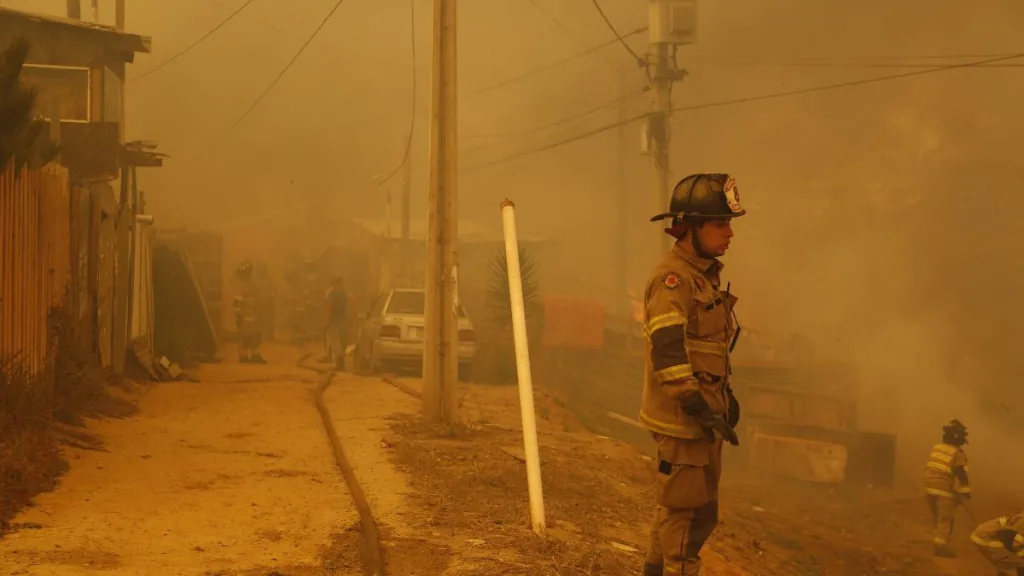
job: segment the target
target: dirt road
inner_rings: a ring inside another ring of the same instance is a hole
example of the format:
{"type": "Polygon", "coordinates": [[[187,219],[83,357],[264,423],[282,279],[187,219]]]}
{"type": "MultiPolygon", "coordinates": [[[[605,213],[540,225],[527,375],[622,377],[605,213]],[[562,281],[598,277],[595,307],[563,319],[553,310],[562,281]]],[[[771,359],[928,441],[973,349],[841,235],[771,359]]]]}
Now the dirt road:
{"type": "MultiPolygon", "coordinates": [[[[198,371],[201,383],[167,383],[155,385],[140,399],[140,414],[131,420],[98,422],[88,430],[106,442],[106,452],[68,450],[72,468],[54,492],[43,495],[15,521],[20,529],[0,540],[0,574],[121,575],[340,574],[361,575],[357,554],[331,555],[357,522],[356,513],[332,456],[312,397],[317,381],[312,373],[284,364],[277,366],[208,365],[198,371]]],[[[296,353],[290,350],[286,361],[292,364],[296,353]]]]}

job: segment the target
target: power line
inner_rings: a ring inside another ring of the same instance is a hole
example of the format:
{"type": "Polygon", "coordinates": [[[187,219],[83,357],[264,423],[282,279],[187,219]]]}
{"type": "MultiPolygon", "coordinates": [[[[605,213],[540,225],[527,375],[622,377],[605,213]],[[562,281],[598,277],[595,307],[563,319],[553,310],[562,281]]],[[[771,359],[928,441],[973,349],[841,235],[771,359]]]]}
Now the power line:
{"type": "MultiPolygon", "coordinates": [[[[570,56],[497,83],[477,90],[467,95],[467,97],[471,97],[500,88],[559,66],[570,61],[589,55],[606,47],[617,43],[619,40],[613,40],[590,48],[570,56]]],[[[629,37],[644,33],[648,29],[644,27],[625,34],[623,37],[629,37]]]]}
{"type": "Polygon", "coordinates": [[[527,0],[535,9],[541,13],[562,30],[577,40],[579,40],[579,36],[572,30],[540,5],[536,0],[527,0]]]}
{"type": "MultiPolygon", "coordinates": [[[[927,69],[888,75],[865,79],[825,85],[796,90],[719,101],[673,108],[672,112],[693,111],[807,94],[913,77],[959,69],[984,66],[988,64],[1024,57],[1024,53],[1017,53],[984,60],[948,65],[927,69]]],[[[468,168],[473,169],[500,164],[540,153],[588,138],[633,122],[646,118],[648,114],[642,114],[570,137],[553,142],[535,149],[529,149],[490,161],[474,165],[468,168]]]]}
{"type": "Polygon", "coordinates": [[[907,78],[966,68],[981,68],[991,64],[1024,57],[1024,53],[1018,53],[964,63],[953,64],[870,78],[776,93],[734,99],[702,104],[673,108],[672,111],[690,111],[752,102],[813,93],[907,78]]]}
{"type": "Polygon", "coordinates": [[[213,28],[204,35],[160,64],[141,74],[130,79],[130,81],[138,81],[160,70],[188,52],[203,42],[236,17],[255,0],[246,0],[243,4],[213,28]]]}
{"type": "Polygon", "coordinates": [[[416,123],[417,99],[416,47],[415,6],[415,0],[410,0],[411,39],[412,75],[412,101],[411,120],[408,138],[401,162],[393,171],[378,184],[378,186],[385,184],[395,176],[404,165],[408,162],[416,123]]]}
{"type": "Polygon", "coordinates": [[[242,123],[270,92],[290,69],[308,46],[312,42],[345,0],[338,0],[314,31],[307,39],[288,63],[275,78],[242,115],[228,130],[228,133],[232,132],[238,125],[242,123]]]}
{"type": "MultiPolygon", "coordinates": [[[[487,135],[482,137],[497,138],[502,138],[519,136],[539,132],[589,115],[607,108],[615,106],[626,100],[649,92],[650,88],[646,86],[640,90],[617,98],[613,100],[593,107],[584,111],[538,126],[518,131],[487,135]]],[[[496,142],[477,146],[463,150],[465,152],[470,152],[490,148],[502,144],[502,142],[496,142]]]]}
{"type": "Polygon", "coordinates": [[[622,35],[620,35],[601,7],[597,0],[592,0],[593,5],[600,15],[610,30],[616,37],[617,40],[623,47],[634,59],[639,66],[645,66],[646,62],[645,59],[641,58],[625,41],[622,35]]]}
{"type": "MultiPolygon", "coordinates": [[[[721,65],[758,66],[769,67],[797,67],[820,68],[851,69],[871,68],[890,69],[925,69],[934,68],[936,64],[903,63],[836,62],[821,61],[817,62],[810,61],[806,62],[769,62],[747,61],[735,61],[733,62],[716,62],[721,65]]],[[[996,63],[976,66],[976,68],[1019,68],[1024,67],[1023,63],[996,63]]]]}

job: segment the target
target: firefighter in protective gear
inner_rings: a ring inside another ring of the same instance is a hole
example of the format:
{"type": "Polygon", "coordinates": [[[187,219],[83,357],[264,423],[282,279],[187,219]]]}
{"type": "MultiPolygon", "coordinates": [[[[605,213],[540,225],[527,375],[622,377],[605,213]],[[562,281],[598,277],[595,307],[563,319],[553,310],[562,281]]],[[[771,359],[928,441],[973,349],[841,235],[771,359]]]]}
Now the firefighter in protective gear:
{"type": "Polygon", "coordinates": [[[978,526],[971,535],[971,539],[981,552],[993,565],[1000,575],[1024,576],[1024,510],[1016,514],[993,519],[978,526]]]}
{"type": "Polygon", "coordinates": [[[645,296],[644,325],[647,341],[646,369],[639,422],[652,433],[658,448],[657,473],[658,489],[657,504],[644,576],[700,575],[701,568],[700,550],[718,524],[718,496],[723,440],[737,446],[739,441],[734,429],[739,419],[739,404],[731,392],[729,354],[739,330],[733,311],[737,299],[721,285],[722,263],[717,259],[727,251],[732,235],[731,220],[744,214],[735,180],[726,174],[697,174],[686,177],[675,186],[668,212],[654,217],[651,221],[672,220],[666,231],[677,241],[648,279],[645,296]]]}
{"type": "Polygon", "coordinates": [[[240,337],[239,356],[239,361],[243,363],[266,363],[259,350],[262,338],[260,326],[257,315],[257,308],[256,289],[253,282],[253,266],[251,262],[245,260],[236,271],[236,276],[239,282],[239,290],[234,299],[234,308],[236,316],[236,322],[240,337]]]}
{"type": "Polygon", "coordinates": [[[935,556],[955,557],[949,542],[953,528],[955,510],[958,505],[971,498],[971,488],[969,483],[967,457],[963,449],[967,442],[967,428],[958,420],[953,420],[943,427],[942,442],[933,447],[926,467],[925,482],[925,489],[928,505],[935,525],[933,541],[935,556]]]}

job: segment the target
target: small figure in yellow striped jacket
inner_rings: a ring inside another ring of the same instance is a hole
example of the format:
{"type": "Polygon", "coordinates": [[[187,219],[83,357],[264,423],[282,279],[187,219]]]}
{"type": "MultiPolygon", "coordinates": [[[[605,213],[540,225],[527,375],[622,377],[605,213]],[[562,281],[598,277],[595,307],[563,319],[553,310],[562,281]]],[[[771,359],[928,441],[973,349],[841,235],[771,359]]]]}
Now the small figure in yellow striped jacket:
{"type": "Polygon", "coordinates": [[[999,575],[1024,576],[1024,510],[1016,514],[1002,517],[983,523],[977,527],[971,536],[971,540],[977,545],[981,552],[993,565],[997,570],[999,575]]]}
{"type": "Polygon", "coordinates": [[[953,529],[954,513],[957,506],[971,497],[971,488],[969,483],[967,457],[963,449],[967,442],[967,428],[958,420],[953,420],[943,427],[943,441],[933,447],[926,467],[925,488],[928,503],[934,523],[934,555],[944,557],[955,557],[949,542],[953,529]]]}

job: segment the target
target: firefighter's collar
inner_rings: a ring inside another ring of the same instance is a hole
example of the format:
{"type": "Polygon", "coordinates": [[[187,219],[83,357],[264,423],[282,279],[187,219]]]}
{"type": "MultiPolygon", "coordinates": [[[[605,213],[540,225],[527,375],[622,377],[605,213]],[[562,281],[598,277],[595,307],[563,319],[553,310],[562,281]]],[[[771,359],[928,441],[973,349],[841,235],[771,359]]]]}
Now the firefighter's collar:
{"type": "Polygon", "coordinates": [[[698,270],[704,273],[710,273],[719,272],[724,268],[724,264],[720,260],[713,258],[710,259],[699,256],[688,242],[677,241],[673,248],[673,252],[698,270]]]}

